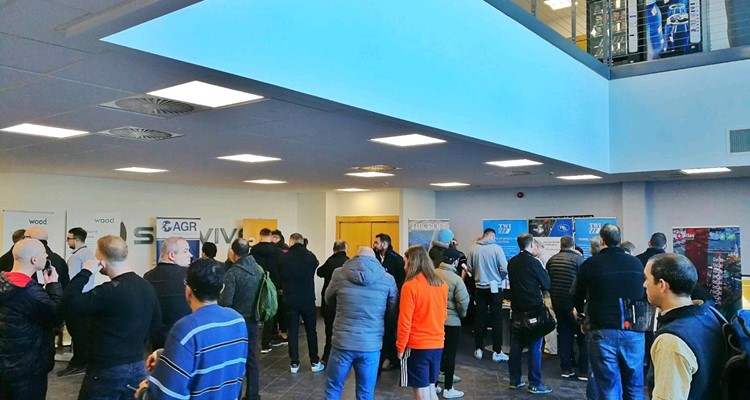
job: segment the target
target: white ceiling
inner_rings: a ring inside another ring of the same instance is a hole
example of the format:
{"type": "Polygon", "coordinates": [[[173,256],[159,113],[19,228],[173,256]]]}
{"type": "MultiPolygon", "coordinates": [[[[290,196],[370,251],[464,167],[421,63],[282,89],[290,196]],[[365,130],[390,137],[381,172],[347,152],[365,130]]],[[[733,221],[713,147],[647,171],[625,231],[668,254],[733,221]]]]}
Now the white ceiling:
{"type": "MultiPolygon", "coordinates": [[[[429,188],[432,182],[462,181],[477,187],[515,187],[569,184],[554,176],[597,172],[469,138],[456,133],[440,131],[349,107],[259,82],[101,42],[97,39],[165,14],[196,1],[152,0],[119,1],[115,0],[0,0],[0,129],[26,122],[95,132],[127,125],[184,135],[176,139],[147,143],[96,135],[57,140],[0,132],[0,170],[7,172],[38,173],[139,180],[224,187],[250,186],[242,181],[263,178],[285,180],[290,184],[261,189],[292,191],[328,190],[345,187],[382,188],[429,188]],[[269,100],[228,108],[211,110],[167,119],[103,108],[99,104],[197,79],[266,96],[269,100]],[[413,148],[396,148],[367,141],[371,138],[416,132],[442,138],[449,143],[413,148]],[[344,176],[351,167],[386,163],[400,168],[395,177],[367,179],[344,176]],[[247,153],[278,157],[284,160],[260,165],[217,160],[218,156],[247,153]],[[483,165],[487,161],[526,157],[545,162],[542,166],[506,169],[483,165]],[[169,173],[144,175],[113,171],[129,165],[168,169],[169,173]]],[[[600,182],[635,180],[673,179],[674,170],[641,174],[607,175],[600,182]]],[[[736,169],[728,176],[750,176],[750,167],[736,169]]]]}

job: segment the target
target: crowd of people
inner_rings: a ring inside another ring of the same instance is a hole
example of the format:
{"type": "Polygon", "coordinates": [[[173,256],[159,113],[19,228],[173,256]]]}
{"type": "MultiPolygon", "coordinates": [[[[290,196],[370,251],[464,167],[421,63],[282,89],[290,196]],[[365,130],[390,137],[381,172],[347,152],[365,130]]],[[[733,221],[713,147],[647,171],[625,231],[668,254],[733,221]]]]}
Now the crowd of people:
{"type": "Polygon", "coordinates": [[[492,362],[508,362],[509,388],[542,395],[553,390],[543,382],[541,368],[544,343],[556,339],[561,377],[586,382],[587,399],[662,399],[715,399],[726,354],[721,327],[697,281],[696,269],[686,257],[665,253],[666,235],[654,233],[645,252],[636,256],[622,244],[619,227],[607,223],[591,245],[591,257],[585,259],[570,235],[560,239],[560,253],[543,258],[540,243],[528,232],[517,237],[519,253],[508,260],[489,227],[465,254],[458,250],[454,233],[447,229],[436,231],[429,251],[420,245],[410,246],[401,257],[394,249],[389,234],[377,234],[372,247],[360,247],[350,260],[346,241],[335,241],[332,254],[321,266],[301,233],[292,233],[287,244],[280,230],[261,229],[257,244],[242,238],[232,241],[226,262],[216,261],[216,245],[204,242],[201,257],[194,257],[186,240],[177,236],[162,241],[158,264],[141,278],[128,264],[128,245],[118,236],[103,236],[92,250],[86,247],[86,230],[71,228],[66,239],[71,252],[67,263],[47,246],[47,232],[39,226],[13,232],[13,246],[0,261],[0,399],[45,400],[48,374],[54,366],[55,337],[64,321],[73,341],[73,357],[59,376],[84,374],[78,400],[101,399],[260,399],[258,340],[261,355],[287,345],[291,374],[301,372],[298,337],[301,320],[307,337],[310,372],[327,372],[325,399],[340,399],[349,371],[354,368],[356,399],[373,399],[377,380],[383,371],[400,370],[400,385],[411,388],[414,399],[461,398],[466,394],[454,386],[462,380],[454,374],[463,321],[473,317],[473,356],[483,360],[488,324],[492,329],[492,362]],[[260,293],[266,275],[276,287],[277,314],[261,323],[258,309],[260,293]],[[325,338],[322,356],[318,349],[315,275],[325,280],[320,296],[325,338]],[[503,323],[510,332],[510,352],[503,353],[503,323]],[[93,275],[105,274],[110,280],[94,287],[93,275]],[[538,330],[554,314],[553,332],[538,330]],[[656,308],[661,312],[656,328],[648,321],[656,308]],[[523,380],[522,358],[527,357],[528,372],[523,380]]]}

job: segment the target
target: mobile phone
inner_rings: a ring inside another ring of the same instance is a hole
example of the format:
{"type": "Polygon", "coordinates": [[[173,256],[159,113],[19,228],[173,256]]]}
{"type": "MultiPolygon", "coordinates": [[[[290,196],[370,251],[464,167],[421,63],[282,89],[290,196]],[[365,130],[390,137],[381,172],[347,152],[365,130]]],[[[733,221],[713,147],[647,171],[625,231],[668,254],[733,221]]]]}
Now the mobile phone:
{"type": "Polygon", "coordinates": [[[51,262],[48,258],[43,269],[43,273],[47,275],[50,275],[51,273],[51,266],[52,268],[51,262]]]}

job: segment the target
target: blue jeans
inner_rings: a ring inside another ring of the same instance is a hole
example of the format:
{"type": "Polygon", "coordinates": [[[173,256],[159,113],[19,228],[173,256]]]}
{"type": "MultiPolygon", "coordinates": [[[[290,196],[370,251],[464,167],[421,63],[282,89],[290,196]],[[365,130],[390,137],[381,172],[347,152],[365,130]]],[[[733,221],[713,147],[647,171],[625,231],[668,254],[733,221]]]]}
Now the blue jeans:
{"type": "Polygon", "coordinates": [[[137,361],[137,362],[106,368],[97,369],[91,368],[86,371],[78,397],[78,400],[131,400],[134,396],[134,392],[126,386],[130,385],[136,389],[146,377],[145,365],[144,361],[137,361]]]}
{"type": "Polygon", "coordinates": [[[364,352],[344,350],[333,347],[326,367],[328,375],[325,400],[337,400],[341,398],[343,388],[348,374],[352,366],[355,368],[356,396],[357,400],[372,400],[377,379],[377,375],[379,367],[380,351],[364,352]]]}
{"type": "Polygon", "coordinates": [[[508,364],[510,381],[511,384],[517,384],[521,382],[522,371],[521,370],[523,348],[528,345],[528,380],[531,385],[537,386],[542,384],[541,369],[541,360],[542,342],[543,338],[532,339],[528,335],[521,331],[513,330],[511,333],[511,346],[508,364]]]}
{"type": "Polygon", "coordinates": [[[589,399],[608,400],[612,399],[639,400],[644,399],[644,385],[643,363],[645,352],[645,341],[643,332],[638,332],[610,329],[601,329],[592,331],[588,333],[590,366],[593,378],[589,383],[590,387],[587,391],[589,399]]]}

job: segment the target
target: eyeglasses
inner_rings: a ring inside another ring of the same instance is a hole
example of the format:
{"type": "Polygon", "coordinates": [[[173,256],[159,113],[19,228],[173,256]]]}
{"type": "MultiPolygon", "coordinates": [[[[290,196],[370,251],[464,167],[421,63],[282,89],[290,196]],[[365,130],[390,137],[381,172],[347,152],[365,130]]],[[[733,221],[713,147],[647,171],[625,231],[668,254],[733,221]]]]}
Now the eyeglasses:
{"type": "Polygon", "coordinates": [[[75,237],[66,237],[66,241],[75,240],[75,237]]]}

